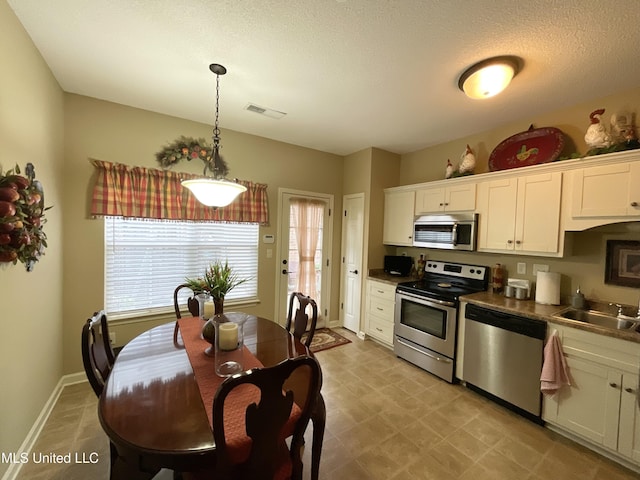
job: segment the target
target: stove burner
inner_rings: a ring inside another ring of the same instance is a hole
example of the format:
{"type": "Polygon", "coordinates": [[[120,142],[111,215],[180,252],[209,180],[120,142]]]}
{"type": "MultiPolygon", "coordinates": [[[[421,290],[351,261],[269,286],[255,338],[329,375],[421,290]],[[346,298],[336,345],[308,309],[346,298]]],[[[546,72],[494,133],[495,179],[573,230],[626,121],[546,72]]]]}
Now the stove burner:
{"type": "Polygon", "coordinates": [[[418,281],[404,282],[398,285],[397,290],[407,292],[425,297],[448,301],[457,301],[460,296],[479,291],[486,290],[488,286],[488,268],[477,266],[431,261],[431,270],[425,271],[424,278],[418,281]]]}

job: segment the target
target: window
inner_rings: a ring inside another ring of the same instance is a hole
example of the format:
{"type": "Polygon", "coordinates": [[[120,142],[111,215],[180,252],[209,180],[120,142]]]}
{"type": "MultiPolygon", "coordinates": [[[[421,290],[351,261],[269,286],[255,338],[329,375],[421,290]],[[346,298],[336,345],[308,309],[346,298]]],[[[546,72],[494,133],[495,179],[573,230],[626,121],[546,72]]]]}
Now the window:
{"type": "MultiPolygon", "coordinates": [[[[200,277],[214,259],[227,260],[240,277],[250,279],[227,294],[226,301],[251,301],[257,299],[258,223],[241,223],[189,222],[105,217],[105,303],[107,312],[111,315],[121,315],[160,312],[173,307],[173,291],[188,277],[200,277]]],[[[185,293],[181,303],[185,303],[189,293],[185,293]]]]}

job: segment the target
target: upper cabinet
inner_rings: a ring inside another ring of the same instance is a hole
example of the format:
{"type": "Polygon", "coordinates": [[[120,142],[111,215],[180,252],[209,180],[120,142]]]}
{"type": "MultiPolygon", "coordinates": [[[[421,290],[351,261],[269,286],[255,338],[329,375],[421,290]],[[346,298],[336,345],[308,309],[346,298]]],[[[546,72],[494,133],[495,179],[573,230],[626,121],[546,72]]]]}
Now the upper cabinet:
{"type": "Polygon", "coordinates": [[[574,218],[602,217],[640,217],[640,164],[625,162],[579,169],[573,172],[573,184],[571,213],[574,218]]]}
{"type": "Polygon", "coordinates": [[[479,222],[478,251],[554,256],[558,256],[562,254],[559,232],[560,226],[560,206],[562,183],[562,172],[551,172],[542,174],[517,177],[507,177],[480,183],[478,187],[478,204],[479,222]]]}
{"type": "Polygon", "coordinates": [[[538,256],[561,257],[565,251],[565,231],[580,231],[599,226],[619,222],[640,221],[640,149],[486,173],[465,177],[385,189],[385,208],[383,242],[390,245],[411,246],[412,242],[414,216],[442,213],[471,212],[478,213],[478,251],[521,254],[538,256]]]}
{"type": "Polygon", "coordinates": [[[396,191],[385,191],[384,215],[383,234],[383,244],[403,246],[411,246],[413,242],[413,228],[414,214],[415,194],[415,190],[400,190],[396,191]]]}
{"type": "Polygon", "coordinates": [[[419,215],[444,212],[453,212],[474,211],[476,207],[476,183],[473,181],[446,187],[441,186],[435,187],[427,187],[421,188],[416,191],[415,214],[419,215]]]}

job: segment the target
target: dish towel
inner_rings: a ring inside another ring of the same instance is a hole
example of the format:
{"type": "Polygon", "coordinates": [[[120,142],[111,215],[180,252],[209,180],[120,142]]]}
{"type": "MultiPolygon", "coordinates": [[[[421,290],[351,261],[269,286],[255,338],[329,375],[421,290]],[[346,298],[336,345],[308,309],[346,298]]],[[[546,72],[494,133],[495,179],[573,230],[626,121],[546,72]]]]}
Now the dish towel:
{"type": "Polygon", "coordinates": [[[558,336],[558,332],[555,329],[547,341],[544,350],[544,361],[540,378],[541,386],[541,392],[546,395],[550,396],[555,394],[562,387],[571,385],[566,362],[563,354],[560,340],[558,336]]]}

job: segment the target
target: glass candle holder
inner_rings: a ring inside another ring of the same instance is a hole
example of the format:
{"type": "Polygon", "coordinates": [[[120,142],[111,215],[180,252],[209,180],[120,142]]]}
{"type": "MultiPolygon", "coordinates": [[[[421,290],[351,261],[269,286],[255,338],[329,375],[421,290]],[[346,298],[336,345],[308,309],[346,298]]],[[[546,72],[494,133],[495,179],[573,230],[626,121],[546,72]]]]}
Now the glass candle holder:
{"type": "Polygon", "coordinates": [[[199,317],[204,320],[211,317],[206,317],[207,310],[206,308],[206,304],[209,299],[210,301],[210,297],[208,294],[204,293],[200,293],[196,295],[196,299],[198,303],[199,317]]]}
{"type": "Polygon", "coordinates": [[[216,315],[212,318],[215,328],[215,337],[214,342],[216,375],[223,377],[227,377],[243,371],[244,367],[243,356],[244,358],[244,324],[247,318],[247,314],[241,313],[231,312],[229,313],[216,315]]]}

